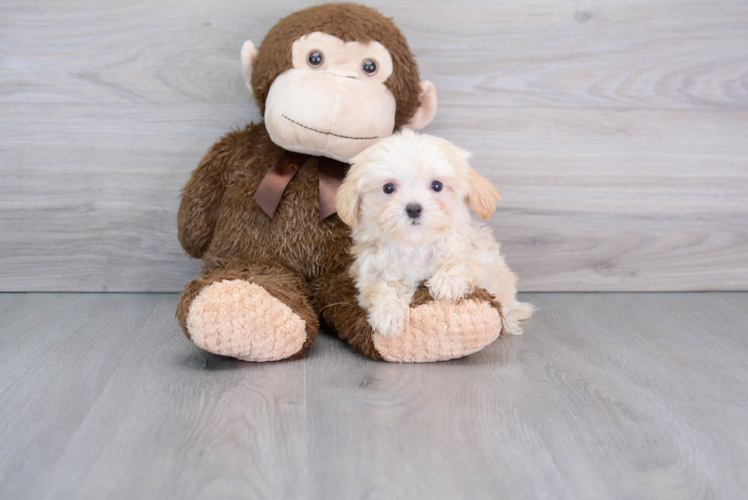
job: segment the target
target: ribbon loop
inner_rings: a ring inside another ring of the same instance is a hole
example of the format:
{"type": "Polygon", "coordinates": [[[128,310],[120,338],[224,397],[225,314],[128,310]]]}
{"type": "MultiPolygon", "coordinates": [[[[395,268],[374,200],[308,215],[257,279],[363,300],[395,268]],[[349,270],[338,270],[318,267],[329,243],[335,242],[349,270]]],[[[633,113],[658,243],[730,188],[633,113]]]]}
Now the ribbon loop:
{"type": "MultiPolygon", "coordinates": [[[[298,171],[310,157],[310,155],[286,151],[267,173],[258,186],[254,199],[262,209],[269,217],[273,218],[285,190],[287,186],[298,171]]],[[[326,157],[318,157],[319,175],[320,219],[323,220],[336,213],[335,204],[335,195],[344,178],[349,165],[326,157]]]]}
{"type": "Polygon", "coordinates": [[[272,219],[276,211],[283,193],[288,184],[309,157],[308,155],[286,151],[268,172],[262,180],[257,189],[254,199],[268,216],[272,219]]]}

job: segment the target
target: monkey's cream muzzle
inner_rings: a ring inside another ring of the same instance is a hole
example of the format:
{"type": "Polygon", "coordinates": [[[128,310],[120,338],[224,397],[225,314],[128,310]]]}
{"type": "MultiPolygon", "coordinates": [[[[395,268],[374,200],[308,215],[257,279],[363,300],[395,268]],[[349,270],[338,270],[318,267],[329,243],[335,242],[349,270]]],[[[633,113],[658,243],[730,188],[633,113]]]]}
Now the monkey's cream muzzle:
{"type": "Polygon", "coordinates": [[[290,151],[328,157],[342,161],[347,161],[379,139],[388,136],[393,132],[396,107],[396,100],[385,84],[393,69],[392,59],[386,48],[379,43],[346,42],[329,34],[314,32],[294,41],[292,49],[293,67],[278,76],[269,90],[265,107],[265,122],[272,141],[290,151]],[[364,65],[373,63],[376,70],[371,75],[364,70],[364,65]],[[315,64],[309,59],[312,54],[316,55],[315,64]]]}
{"type": "Polygon", "coordinates": [[[393,132],[396,103],[395,96],[383,85],[319,71],[290,69],[278,76],[271,87],[266,101],[265,124],[273,142],[290,151],[328,157],[345,162],[381,138],[389,136],[393,132]]]}

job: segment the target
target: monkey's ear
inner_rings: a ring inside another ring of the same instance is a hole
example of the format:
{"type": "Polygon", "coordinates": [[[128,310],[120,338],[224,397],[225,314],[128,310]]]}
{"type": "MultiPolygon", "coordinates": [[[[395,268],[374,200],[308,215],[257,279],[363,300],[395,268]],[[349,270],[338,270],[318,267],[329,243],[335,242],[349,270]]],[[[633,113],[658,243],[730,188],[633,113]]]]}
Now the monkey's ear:
{"type": "Polygon", "coordinates": [[[437,96],[435,88],[430,81],[425,80],[420,82],[420,105],[413,117],[408,122],[406,126],[414,130],[420,130],[429,124],[435,116],[437,109],[437,96]]]}
{"type": "Polygon", "coordinates": [[[451,162],[457,169],[461,173],[461,177],[467,179],[467,185],[462,188],[466,190],[466,197],[475,212],[484,219],[488,219],[494,212],[496,208],[496,199],[501,200],[500,191],[487,179],[470,166],[469,161],[472,154],[444,140],[440,140],[447,155],[451,162]]]}
{"type": "Polygon", "coordinates": [[[243,43],[241,51],[241,55],[242,69],[246,84],[252,94],[251,76],[254,63],[257,55],[257,51],[252,41],[248,40],[243,43]]]}

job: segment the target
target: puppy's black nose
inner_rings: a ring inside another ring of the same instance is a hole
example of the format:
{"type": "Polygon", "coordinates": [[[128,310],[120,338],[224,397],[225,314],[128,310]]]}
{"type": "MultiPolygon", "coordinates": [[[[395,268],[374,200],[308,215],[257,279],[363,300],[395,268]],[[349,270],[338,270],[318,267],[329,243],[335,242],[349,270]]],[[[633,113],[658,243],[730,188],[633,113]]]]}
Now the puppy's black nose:
{"type": "Polygon", "coordinates": [[[417,219],[420,215],[422,210],[422,206],[419,204],[408,204],[406,207],[406,211],[409,217],[413,219],[417,219]]]}

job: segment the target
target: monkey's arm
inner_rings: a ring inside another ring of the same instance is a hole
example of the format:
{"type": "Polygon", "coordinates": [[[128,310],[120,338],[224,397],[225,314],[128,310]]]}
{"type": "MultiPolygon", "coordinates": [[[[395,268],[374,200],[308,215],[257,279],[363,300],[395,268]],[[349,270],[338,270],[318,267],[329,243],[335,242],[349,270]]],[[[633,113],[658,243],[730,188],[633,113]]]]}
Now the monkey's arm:
{"type": "Polygon", "coordinates": [[[249,125],[243,130],[233,131],[225,135],[211,147],[192,174],[183,191],[178,214],[178,237],[183,248],[192,257],[201,258],[209,246],[213,237],[217,217],[226,188],[235,170],[251,153],[252,140],[261,125],[249,125]]]}

